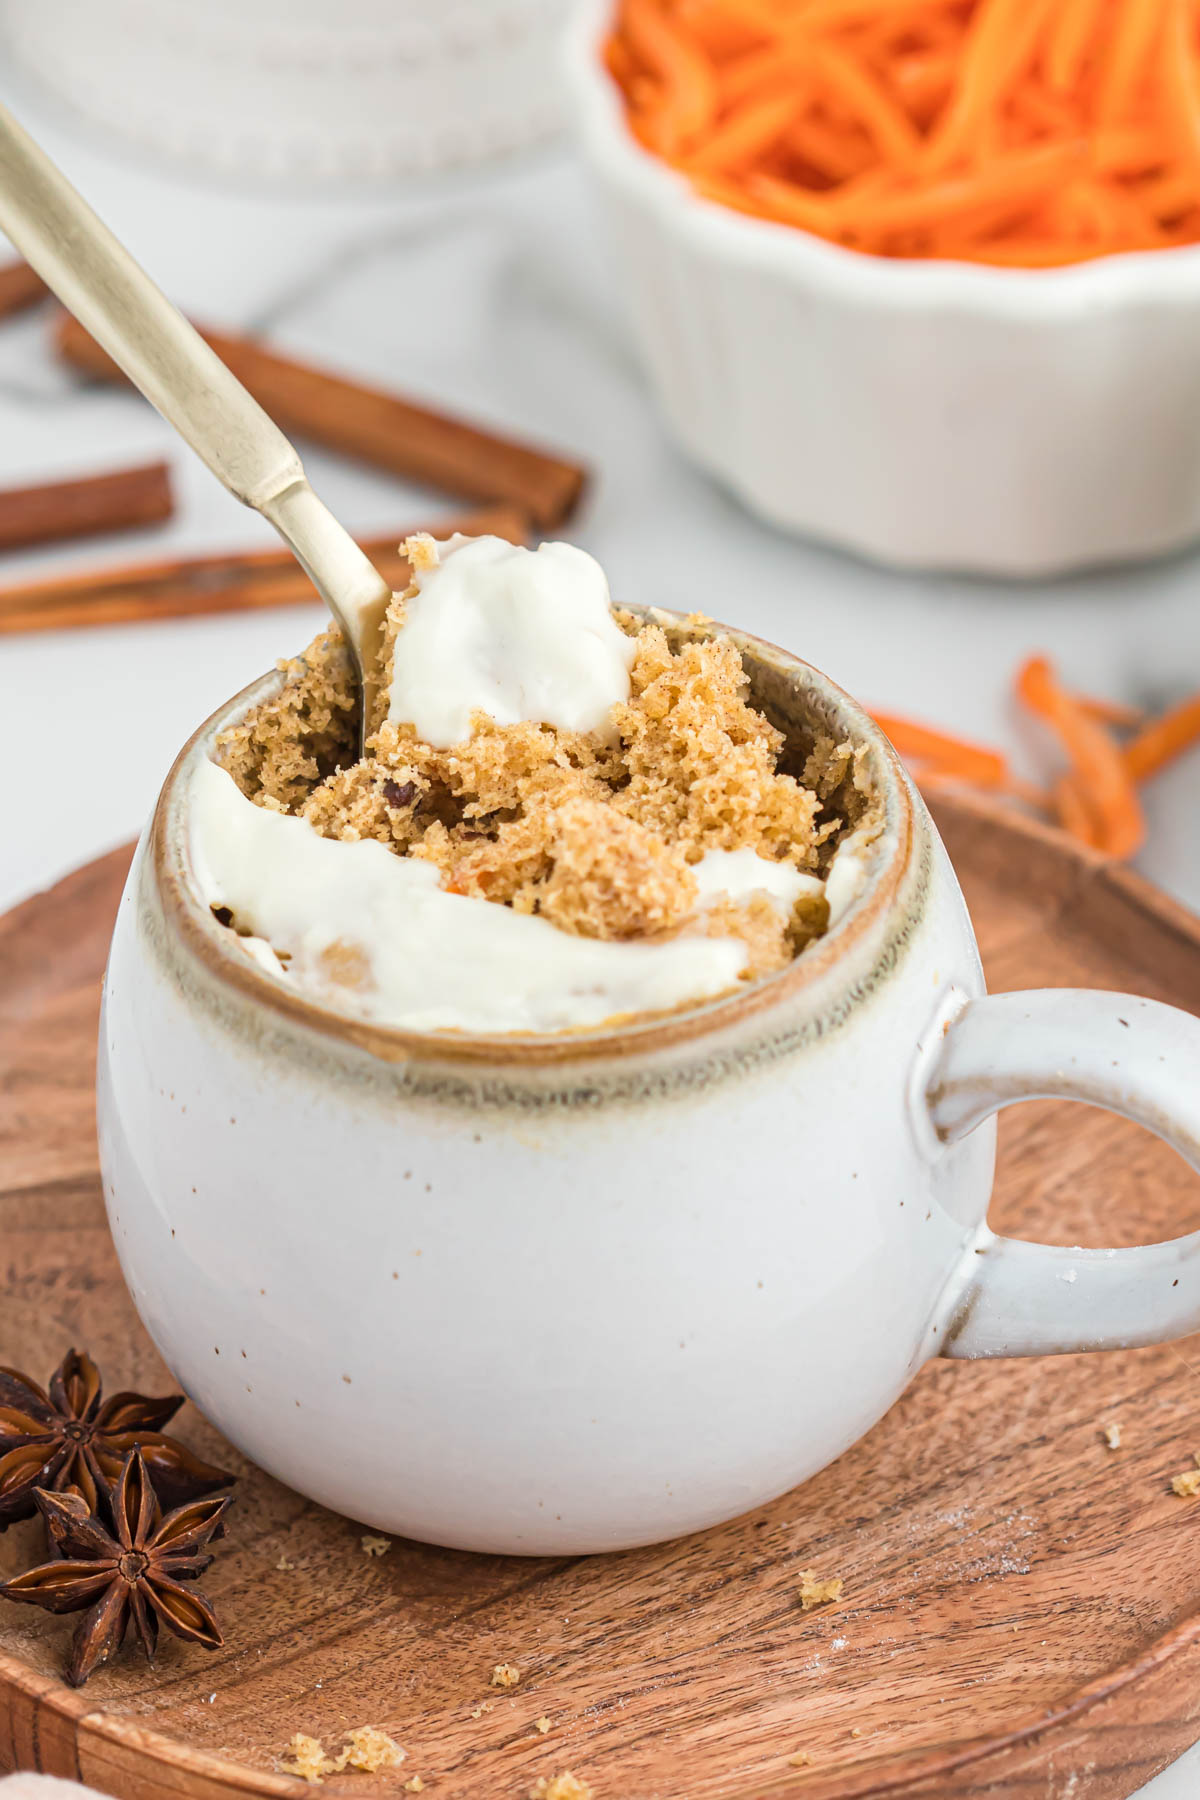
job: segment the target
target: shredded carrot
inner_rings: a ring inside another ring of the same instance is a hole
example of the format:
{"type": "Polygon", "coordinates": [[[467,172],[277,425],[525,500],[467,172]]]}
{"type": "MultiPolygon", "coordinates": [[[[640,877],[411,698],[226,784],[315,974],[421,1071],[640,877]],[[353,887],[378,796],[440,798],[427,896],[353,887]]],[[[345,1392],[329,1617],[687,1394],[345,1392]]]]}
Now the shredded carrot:
{"type": "Polygon", "coordinates": [[[647,148],[677,166],[704,197],[738,211],[820,235],[853,250],[890,257],[970,260],[1001,267],[1055,268],[1103,256],[1200,242],[1200,0],[620,0],[605,63],[625,98],[632,130],[647,148]]]}
{"type": "Polygon", "coordinates": [[[1144,726],[1123,748],[1125,766],[1133,780],[1140,782],[1148,779],[1181,754],[1200,741],[1200,693],[1183,701],[1156,720],[1144,726]]]}
{"type": "Polygon", "coordinates": [[[621,35],[635,61],[661,85],[654,114],[645,120],[652,137],[665,155],[675,152],[686,142],[696,137],[710,122],[716,101],[715,76],[710,58],[690,35],[676,26],[656,0],[622,0],[621,35]]]}
{"type": "Polygon", "coordinates": [[[1035,655],[1025,662],[1017,677],[1017,693],[1022,702],[1054,731],[1067,758],[1080,803],[1090,815],[1099,847],[1114,857],[1129,857],[1139,848],[1144,836],[1144,818],[1126,758],[1113,737],[1059,682],[1047,658],[1035,655]]]}
{"type": "Polygon", "coordinates": [[[871,714],[901,756],[931,763],[943,775],[953,775],[973,785],[995,789],[1007,786],[1008,770],[1005,758],[997,752],[893,714],[875,711],[871,714]]]}
{"type": "Polygon", "coordinates": [[[1136,729],[1141,727],[1145,721],[1144,709],[1126,703],[1076,692],[1074,698],[1089,717],[1103,724],[1121,729],[1136,729]]]}
{"type": "Polygon", "coordinates": [[[1055,783],[1053,789],[1053,800],[1059,823],[1065,832],[1089,846],[1096,847],[1099,842],[1096,821],[1075,777],[1068,774],[1060,777],[1055,783]]]}
{"type": "Polygon", "coordinates": [[[750,100],[728,114],[690,163],[690,169],[713,173],[727,173],[747,164],[779,139],[800,109],[800,97],[786,94],[750,100]]]}
{"type": "Polygon", "coordinates": [[[1017,799],[1033,811],[1055,818],[1063,830],[1081,842],[1114,857],[1130,857],[1141,845],[1144,821],[1135,788],[1200,742],[1200,691],[1148,723],[1142,708],[1064,689],[1045,657],[1031,657],[1021,666],[1016,683],[1017,698],[1052,728],[1069,766],[1046,788],[1013,776],[1003,754],[899,715],[877,710],[872,713],[924,790],[934,793],[971,787],[1017,799]],[[1122,746],[1112,734],[1114,729],[1131,732],[1122,746]]]}

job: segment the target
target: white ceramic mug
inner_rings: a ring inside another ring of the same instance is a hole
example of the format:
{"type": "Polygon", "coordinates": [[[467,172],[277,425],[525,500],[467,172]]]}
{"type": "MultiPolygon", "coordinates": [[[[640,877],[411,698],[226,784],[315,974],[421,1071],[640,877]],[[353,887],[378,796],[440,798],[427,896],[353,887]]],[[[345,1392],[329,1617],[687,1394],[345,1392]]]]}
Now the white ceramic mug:
{"type": "Polygon", "coordinates": [[[255,1462],[309,1496],[379,1529],[460,1548],[517,1553],[587,1553],[659,1540],[734,1516],[806,1479],[871,1427],[929,1356],[1021,1355],[1155,1342],[1200,1327],[1200,1235],[1136,1250],[1068,1250],[995,1238],[985,1224],[994,1160],[993,1112],[1013,1100],[1055,1094],[1103,1105],[1148,1125],[1198,1167],[1200,1021],[1154,1002],[1104,992],[1043,991],[986,997],[975,941],[956,880],[928,814],[875,725],[824,677],[756,640],[733,633],[751,670],[756,699],[783,725],[814,723],[862,742],[887,815],[860,897],[834,929],[779,976],[734,996],[619,1029],[524,1040],[405,1034],[322,1011],[254,964],[198,897],[186,849],[188,773],[219,732],[280,681],[271,675],[221,710],[181,753],[138,852],[120,910],[106,984],[99,1080],[100,1149],[113,1233],[135,1302],[162,1355],[197,1405],[255,1462]]]}

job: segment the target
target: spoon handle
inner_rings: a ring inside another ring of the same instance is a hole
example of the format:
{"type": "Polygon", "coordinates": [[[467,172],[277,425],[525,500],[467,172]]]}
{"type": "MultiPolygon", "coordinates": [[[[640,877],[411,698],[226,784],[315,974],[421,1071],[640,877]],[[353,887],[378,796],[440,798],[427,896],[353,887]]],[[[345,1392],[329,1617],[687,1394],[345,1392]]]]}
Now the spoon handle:
{"type": "Polygon", "coordinates": [[[364,553],[311,490],[296,450],[265,412],[143,270],[13,116],[0,103],[0,226],[32,267],[236,498],[269,519],[301,562],[339,624],[363,671],[363,649],[373,643],[391,592],[364,553]]]}

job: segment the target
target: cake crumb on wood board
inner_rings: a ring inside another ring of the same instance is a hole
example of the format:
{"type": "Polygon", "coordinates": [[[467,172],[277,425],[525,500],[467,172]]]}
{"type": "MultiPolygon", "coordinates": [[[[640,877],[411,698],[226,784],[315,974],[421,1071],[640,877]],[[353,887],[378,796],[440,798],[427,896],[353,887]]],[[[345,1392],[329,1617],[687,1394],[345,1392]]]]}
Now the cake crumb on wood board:
{"type": "Polygon", "coordinates": [[[806,1752],[801,1751],[791,1754],[787,1759],[789,1766],[796,1767],[805,1767],[811,1765],[811,1756],[806,1752]]]}
{"type": "Polygon", "coordinates": [[[521,1678],[520,1668],[511,1663],[504,1662],[495,1664],[490,1679],[490,1685],[497,1688],[510,1689],[518,1685],[521,1678]]]}
{"type": "Polygon", "coordinates": [[[529,1800],[593,1800],[594,1790],[587,1782],[570,1771],[565,1771],[550,1778],[540,1777],[529,1791],[529,1800]]]}
{"type": "Polygon", "coordinates": [[[369,1534],[362,1536],[360,1541],[362,1550],[368,1557],[379,1558],[387,1554],[391,1547],[391,1540],[387,1537],[369,1534]]]}
{"type": "Polygon", "coordinates": [[[798,1592],[802,1610],[806,1612],[820,1606],[832,1604],[842,1597],[844,1582],[842,1578],[821,1578],[813,1568],[799,1571],[800,1586],[798,1592]]]}
{"type": "Polygon", "coordinates": [[[293,1774],[311,1783],[319,1782],[326,1773],[332,1772],[332,1766],[320,1741],[304,1733],[298,1732],[291,1738],[279,1766],[286,1772],[293,1774]]]}
{"type": "Polygon", "coordinates": [[[1195,1468],[1175,1475],[1171,1481],[1172,1492],[1177,1496],[1183,1498],[1194,1498],[1200,1496],[1200,1453],[1194,1453],[1195,1468]]]}
{"type": "Polygon", "coordinates": [[[552,1723],[549,1717],[545,1715],[541,1715],[534,1723],[534,1728],[538,1734],[544,1735],[550,1731],[552,1723]]]}
{"type": "Polygon", "coordinates": [[[1103,1432],[1104,1439],[1109,1451],[1116,1451],[1122,1447],[1122,1426],[1114,1421],[1104,1425],[1103,1432]]]}
{"type": "Polygon", "coordinates": [[[346,1733],[342,1749],[336,1757],[329,1757],[321,1740],[298,1731],[289,1742],[280,1766],[285,1772],[294,1774],[311,1783],[320,1783],[325,1776],[351,1769],[367,1773],[374,1773],[399,1766],[406,1756],[402,1747],[386,1733],[374,1726],[361,1726],[346,1733]]]}

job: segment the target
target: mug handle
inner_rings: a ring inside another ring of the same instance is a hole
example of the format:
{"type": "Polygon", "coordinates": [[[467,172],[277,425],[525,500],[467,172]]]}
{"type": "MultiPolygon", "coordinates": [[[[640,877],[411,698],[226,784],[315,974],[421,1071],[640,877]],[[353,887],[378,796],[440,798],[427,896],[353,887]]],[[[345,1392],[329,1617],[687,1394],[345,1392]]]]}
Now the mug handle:
{"type": "MultiPolygon", "coordinates": [[[[925,1097],[934,1130],[943,1143],[953,1143],[1007,1104],[1042,1097],[1073,1099],[1105,1108],[1147,1127],[1200,1172],[1200,1018],[1141,997],[1092,990],[1042,989],[971,999],[946,1027],[925,1083],[925,1097]]],[[[1125,1249],[1065,1248],[996,1236],[984,1225],[974,1247],[976,1265],[952,1317],[941,1354],[961,1358],[1024,1356],[1141,1346],[1183,1336],[1200,1328],[1200,1231],[1165,1242],[1125,1249]]]]}

